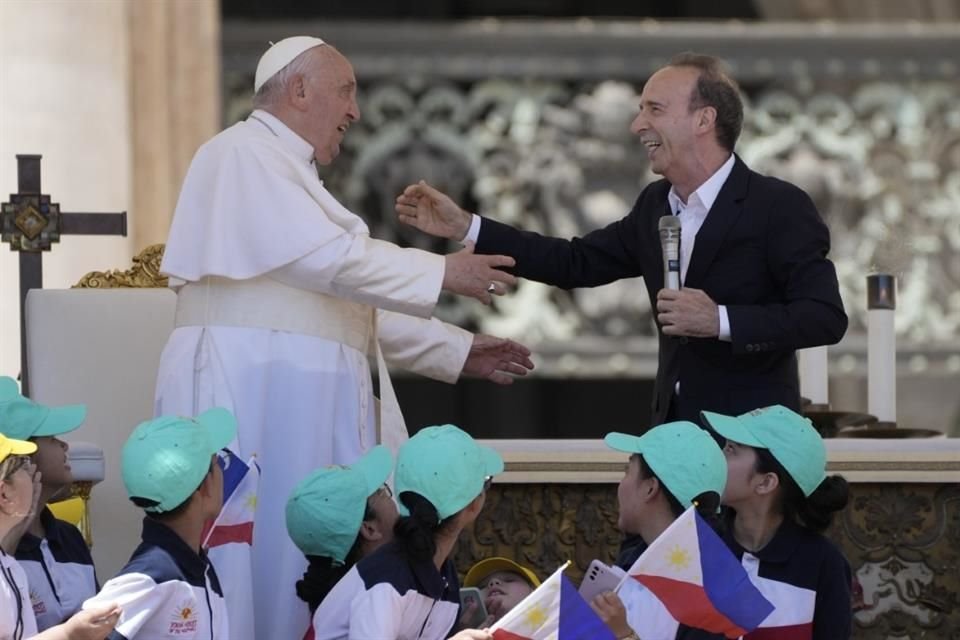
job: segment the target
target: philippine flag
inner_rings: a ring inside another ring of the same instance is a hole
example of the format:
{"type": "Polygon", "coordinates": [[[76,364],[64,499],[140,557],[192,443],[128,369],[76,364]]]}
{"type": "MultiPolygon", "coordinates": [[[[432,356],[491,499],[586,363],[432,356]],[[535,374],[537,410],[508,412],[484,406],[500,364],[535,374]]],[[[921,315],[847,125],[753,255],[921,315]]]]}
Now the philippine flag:
{"type": "Polygon", "coordinates": [[[254,520],[260,471],[254,456],[245,464],[228,449],[222,449],[217,458],[223,472],[224,502],[220,513],[211,526],[204,539],[203,547],[207,549],[230,543],[239,543],[252,544],[254,520]]]}
{"type": "Polygon", "coordinates": [[[637,560],[628,572],[628,576],[640,582],[658,598],[677,621],[691,627],[725,635],[729,638],[737,638],[754,629],[773,611],[774,607],[751,582],[746,572],[736,558],[710,526],[690,507],[672,523],[648,548],[637,560]]]}
{"type": "Polygon", "coordinates": [[[495,640],[615,640],[613,634],[581,596],[574,585],[562,574],[569,562],[561,567],[522,601],[512,609],[490,629],[495,640]]]}

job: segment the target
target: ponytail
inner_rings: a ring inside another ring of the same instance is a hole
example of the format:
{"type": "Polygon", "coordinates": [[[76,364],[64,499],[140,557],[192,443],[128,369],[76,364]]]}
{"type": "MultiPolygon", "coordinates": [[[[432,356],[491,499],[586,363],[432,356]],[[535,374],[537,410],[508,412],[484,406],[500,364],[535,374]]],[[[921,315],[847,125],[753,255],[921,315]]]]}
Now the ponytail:
{"type": "Polygon", "coordinates": [[[426,562],[432,560],[437,548],[435,537],[438,531],[448,524],[455,515],[441,521],[434,505],[421,495],[411,491],[401,492],[398,497],[401,503],[407,508],[409,515],[400,517],[394,527],[394,541],[404,555],[415,562],[426,562]]]}
{"type": "Polygon", "coordinates": [[[347,564],[335,565],[330,557],[325,557],[308,555],[307,558],[309,563],[307,569],[302,578],[296,582],[296,592],[298,597],[308,604],[311,616],[319,605],[340,579],[351,569],[347,564]]]}
{"type": "Polygon", "coordinates": [[[782,492],[781,506],[784,517],[815,533],[822,533],[831,525],[835,512],[843,510],[847,505],[849,498],[849,485],[843,477],[835,475],[826,477],[821,483],[809,496],[805,496],[799,486],[767,449],[756,448],[757,459],[755,470],[759,473],[775,473],[778,477],[782,492]]]}
{"type": "MultiPolygon", "coordinates": [[[[697,512],[713,529],[718,531],[722,528],[717,513],[720,503],[721,496],[715,491],[706,491],[695,497],[693,501],[697,512]]],[[[657,475],[652,470],[640,454],[633,454],[638,457],[640,468],[640,479],[657,478],[661,490],[675,519],[684,513],[686,509],[657,475]]]]}
{"type": "Polygon", "coordinates": [[[707,491],[697,495],[694,499],[694,505],[699,516],[716,532],[721,533],[724,528],[723,522],[719,514],[720,504],[721,498],[720,494],[714,491],[707,491]]]}
{"type": "MultiPolygon", "coordinates": [[[[345,558],[343,564],[335,564],[332,558],[325,556],[306,555],[308,566],[303,576],[295,585],[297,596],[307,604],[312,615],[321,602],[337,583],[361,558],[363,539],[359,532],[345,558]]],[[[363,519],[364,523],[376,518],[376,513],[368,503],[365,508],[363,519]]]]}

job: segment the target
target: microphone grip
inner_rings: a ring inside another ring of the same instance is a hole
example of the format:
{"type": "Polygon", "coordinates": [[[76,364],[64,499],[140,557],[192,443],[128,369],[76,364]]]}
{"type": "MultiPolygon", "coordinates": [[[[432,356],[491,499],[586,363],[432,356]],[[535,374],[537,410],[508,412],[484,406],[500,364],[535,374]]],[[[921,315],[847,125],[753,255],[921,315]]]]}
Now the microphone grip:
{"type": "MultiPolygon", "coordinates": [[[[668,268],[665,274],[665,279],[664,288],[675,290],[680,290],[680,275],[678,265],[675,269],[672,264],[669,264],[668,268]]],[[[675,261],[670,261],[668,262],[672,263],[675,261]]]]}
{"type": "Polygon", "coordinates": [[[679,232],[670,234],[664,234],[661,240],[662,246],[664,277],[664,288],[676,290],[681,289],[680,280],[679,232]]]}

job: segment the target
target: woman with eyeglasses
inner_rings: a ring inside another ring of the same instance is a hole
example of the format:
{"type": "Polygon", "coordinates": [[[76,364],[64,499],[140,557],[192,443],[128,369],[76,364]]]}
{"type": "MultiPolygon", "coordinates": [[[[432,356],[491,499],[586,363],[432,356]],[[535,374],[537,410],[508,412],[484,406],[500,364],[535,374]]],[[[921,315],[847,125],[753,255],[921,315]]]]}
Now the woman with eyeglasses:
{"type": "MultiPolygon", "coordinates": [[[[391,491],[385,483],[393,470],[394,460],[389,450],[381,445],[373,448],[352,465],[327,467],[314,471],[293,490],[286,506],[286,524],[289,536],[306,557],[308,566],[302,578],[296,584],[297,595],[308,604],[311,616],[330,590],[358,561],[393,539],[393,528],[399,516],[391,491]]],[[[304,638],[313,638],[312,624],[304,638]]]]}
{"type": "MultiPolygon", "coordinates": [[[[388,638],[398,640],[441,640],[449,638],[457,621],[459,606],[459,579],[451,555],[462,530],[474,522],[482,509],[490,477],[503,471],[503,459],[492,449],[478,445],[470,435],[452,425],[423,428],[400,448],[395,473],[395,483],[401,517],[396,522],[393,541],[357,563],[331,591],[317,609],[313,621],[317,640],[388,638]]],[[[493,637],[486,630],[466,629],[453,636],[453,640],[489,640],[493,637]]]]}
{"type": "MultiPolygon", "coordinates": [[[[29,638],[39,640],[101,640],[112,631],[120,615],[120,610],[115,605],[96,610],[81,611],[62,624],[50,628],[38,634],[26,575],[15,559],[0,546],[0,640],[21,640],[29,638]]],[[[37,447],[35,443],[7,438],[0,433],[0,542],[4,539],[31,514],[35,507],[40,481],[33,462],[28,456],[36,452],[37,447]]]]}

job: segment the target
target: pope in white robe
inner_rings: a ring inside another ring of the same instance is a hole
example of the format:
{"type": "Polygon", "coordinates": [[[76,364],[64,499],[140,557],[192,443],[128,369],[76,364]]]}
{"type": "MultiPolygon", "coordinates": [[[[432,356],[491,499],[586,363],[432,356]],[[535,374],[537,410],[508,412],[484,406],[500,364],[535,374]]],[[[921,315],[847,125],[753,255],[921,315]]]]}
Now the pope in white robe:
{"type": "Polygon", "coordinates": [[[285,533],[284,506],[294,486],[317,467],[338,463],[350,464],[379,440],[396,447],[407,435],[384,363],[452,383],[465,371],[502,383],[532,367],[527,350],[512,342],[473,334],[431,318],[441,288],[482,299],[504,292],[513,278],[494,267],[510,265],[506,257],[474,256],[469,250],[445,257],[372,239],[363,220],[336,201],[318,178],[314,164],[331,162],[350,123],[359,118],[352,68],[343,56],[317,38],[297,37],[280,41],[263,56],[257,70],[255,104],[268,104],[201,146],[187,171],[161,266],[178,292],[176,327],[162,355],[157,384],[156,415],[195,415],[215,405],[231,410],[239,420],[235,450],[244,460],[255,454],[261,469],[252,546],[230,544],[210,550],[227,598],[232,639],[301,639],[310,619],[305,604],[296,597],[295,586],[307,563],[285,533]],[[374,398],[370,361],[378,362],[381,403],[374,398]]]}

